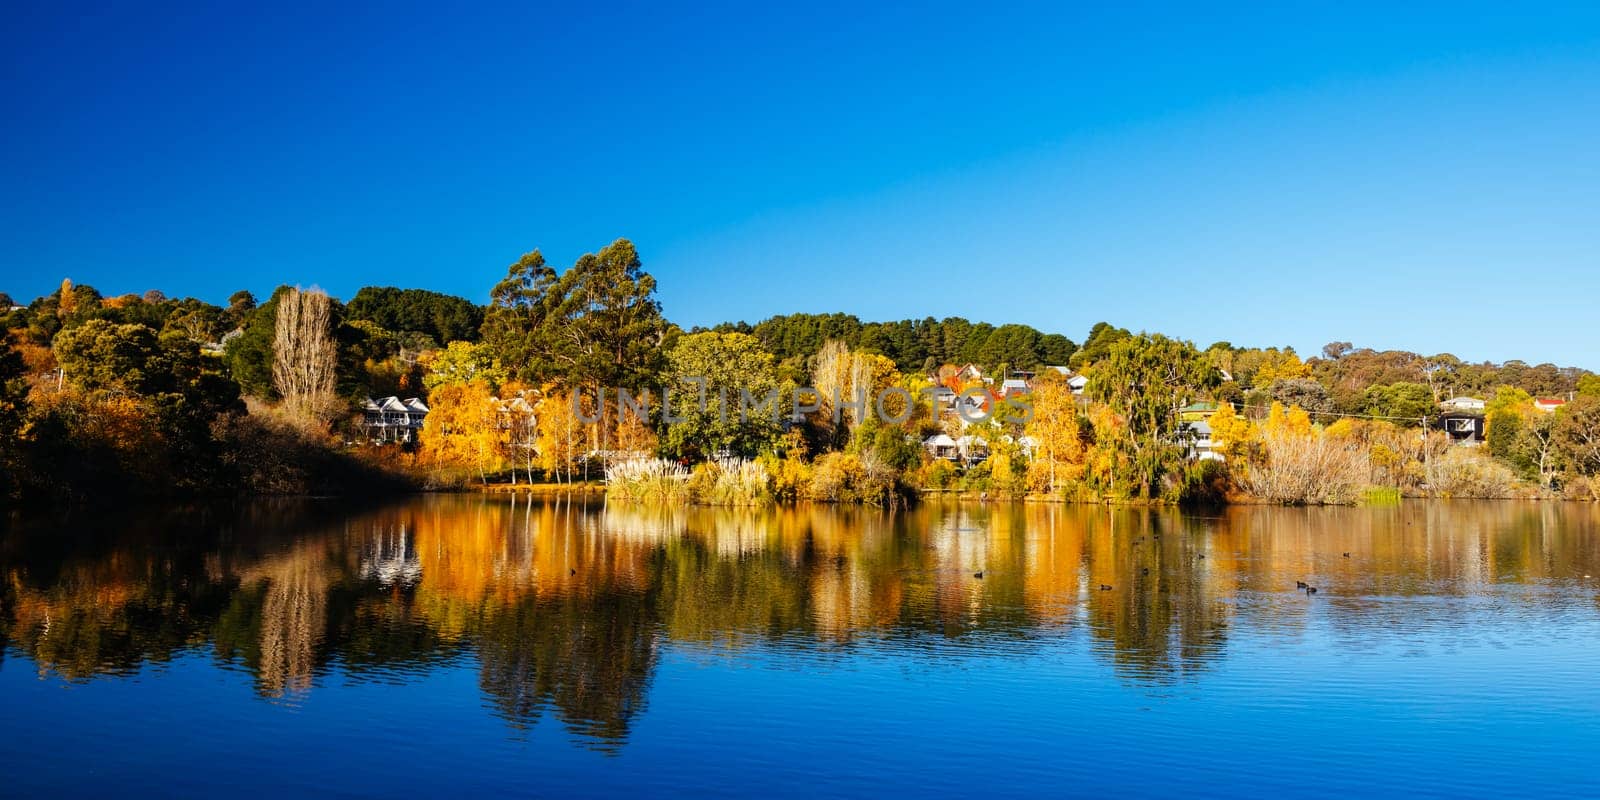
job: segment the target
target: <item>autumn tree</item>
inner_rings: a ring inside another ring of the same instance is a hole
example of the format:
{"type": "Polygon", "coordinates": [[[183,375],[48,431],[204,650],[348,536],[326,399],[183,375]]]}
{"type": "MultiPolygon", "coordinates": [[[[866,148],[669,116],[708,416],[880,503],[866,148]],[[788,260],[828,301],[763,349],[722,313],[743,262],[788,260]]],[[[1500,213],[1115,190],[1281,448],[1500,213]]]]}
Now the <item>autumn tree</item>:
{"type": "Polygon", "coordinates": [[[421,362],[426,371],[422,382],[430,391],[441,385],[449,383],[468,383],[480,380],[486,383],[493,389],[505,382],[509,377],[488,346],[460,341],[453,341],[444,349],[431,351],[422,357],[421,362]]]}
{"type": "Polygon", "coordinates": [[[1028,464],[1033,487],[1042,487],[1055,494],[1082,477],[1086,455],[1076,398],[1072,393],[1064,377],[1051,370],[1034,381],[1030,398],[1033,408],[1032,420],[1026,425],[1026,435],[1035,439],[1034,455],[1028,464]]]}
{"type": "Polygon", "coordinates": [[[291,419],[309,428],[325,424],[337,410],[336,390],[338,355],[333,333],[332,300],[320,289],[302,290],[295,288],[285,293],[279,300],[274,328],[273,351],[273,382],[291,419]]]}
{"type": "Polygon", "coordinates": [[[506,434],[500,426],[500,418],[493,394],[485,381],[475,380],[470,382],[441,384],[430,395],[430,410],[425,419],[421,438],[425,454],[437,468],[456,466],[471,468],[485,483],[489,472],[499,468],[506,434]]]}
{"type": "Polygon", "coordinates": [[[585,425],[574,408],[574,390],[564,390],[555,384],[547,384],[541,400],[536,408],[539,462],[546,475],[570,482],[586,451],[584,445],[586,437],[585,425]]]}

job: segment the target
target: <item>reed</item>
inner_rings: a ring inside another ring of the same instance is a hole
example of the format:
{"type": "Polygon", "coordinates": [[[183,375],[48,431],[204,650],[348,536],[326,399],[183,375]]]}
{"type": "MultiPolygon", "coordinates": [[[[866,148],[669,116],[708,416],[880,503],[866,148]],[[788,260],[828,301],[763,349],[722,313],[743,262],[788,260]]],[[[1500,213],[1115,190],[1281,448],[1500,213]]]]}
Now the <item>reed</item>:
{"type": "Polygon", "coordinates": [[[684,502],[689,498],[688,484],[690,476],[689,471],[677,463],[657,458],[639,458],[616,462],[606,468],[607,495],[612,498],[638,502],[684,502]]]}

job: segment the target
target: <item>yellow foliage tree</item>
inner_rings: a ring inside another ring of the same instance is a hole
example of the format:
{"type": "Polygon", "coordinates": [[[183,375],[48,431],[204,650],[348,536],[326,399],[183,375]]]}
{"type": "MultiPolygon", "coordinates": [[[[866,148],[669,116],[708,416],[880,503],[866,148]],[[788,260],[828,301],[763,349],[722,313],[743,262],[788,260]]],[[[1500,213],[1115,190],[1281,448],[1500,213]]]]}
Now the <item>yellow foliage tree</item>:
{"type": "Polygon", "coordinates": [[[1247,418],[1236,413],[1231,403],[1221,403],[1218,411],[1208,419],[1215,450],[1229,461],[1237,461],[1248,457],[1258,437],[1256,426],[1247,418]]]}
{"type": "Polygon", "coordinates": [[[1034,490],[1055,493],[1065,485],[1082,479],[1086,455],[1079,424],[1077,402],[1064,378],[1053,371],[1035,381],[1030,398],[1033,408],[1032,421],[1026,426],[1025,434],[1036,441],[1033,457],[1029,464],[1029,483],[1034,490]]]}
{"type": "Polygon", "coordinates": [[[584,422],[573,412],[571,391],[560,391],[556,386],[547,386],[537,411],[539,461],[547,475],[563,476],[568,482],[585,449],[584,445],[586,433],[584,422]]]}
{"type": "Polygon", "coordinates": [[[1253,384],[1256,388],[1265,388],[1280,380],[1307,378],[1311,375],[1310,367],[1300,360],[1296,353],[1291,349],[1282,350],[1268,349],[1262,353],[1261,362],[1254,375],[1253,384]]]}
{"type": "Polygon", "coordinates": [[[461,466],[473,468],[485,482],[489,470],[498,469],[503,462],[507,436],[501,425],[493,394],[486,382],[476,380],[469,383],[454,383],[438,386],[430,396],[430,412],[425,419],[421,438],[426,452],[437,467],[461,466]]]}
{"type": "Polygon", "coordinates": [[[1280,402],[1274,402],[1270,408],[1269,415],[1263,427],[1263,434],[1272,437],[1310,437],[1314,432],[1309,413],[1297,406],[1291,406],[1286,409],[1280,402]]]}

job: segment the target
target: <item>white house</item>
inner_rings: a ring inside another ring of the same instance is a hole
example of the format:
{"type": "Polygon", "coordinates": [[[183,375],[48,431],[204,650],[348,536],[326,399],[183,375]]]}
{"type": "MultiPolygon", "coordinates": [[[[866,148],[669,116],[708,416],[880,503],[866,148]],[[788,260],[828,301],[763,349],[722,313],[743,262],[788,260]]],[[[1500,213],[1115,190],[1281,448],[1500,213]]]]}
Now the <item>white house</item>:
{"type": "Polygon", "coordinates": [[[957,441],[946,434],[941,433],[923,440],[923,445],[932,457],[954,461],[959,459],[961,454],[957,441]]]}
{"type": "Polygon", "coordinates": [[[1474,412],[1482,412],[1486,406],[1486,401],[1478,398],[1463,396],[1458,396],[1446,400],[1441,403],[1442,408],[1449,411],[1474,412]]]}
{"type": "Polygon", "coordinates": [[[961,458],[970,465],[980,462],[987,458],[989,446],[986,439],[970,435],[964,435],[955,440],[961,458]]]}
{"type": "Polygon", "coordinates": [[[1068,385],[1072,393],[1080,396],[1084,394],[1088,383],[1088,378],[1081,374],[1077,374],[1068,379],[1068,385]]]}
{"type": "Polygon", "coordinates": [[[1567,401],[1560,398],[1540,397],[1534,399],[1533,405],[1536,410],[1547,413],[1552,413],[1566,405],[1567,401]]]}
{"type": "Polygon", "coordinates": [[[400,399],[394,396],[376,399],[368,398],[363,405],[362,427],[366,430],[369,439],[375,443],[401,442],[415,443],[429,409],[419,398],[400,399]]]}

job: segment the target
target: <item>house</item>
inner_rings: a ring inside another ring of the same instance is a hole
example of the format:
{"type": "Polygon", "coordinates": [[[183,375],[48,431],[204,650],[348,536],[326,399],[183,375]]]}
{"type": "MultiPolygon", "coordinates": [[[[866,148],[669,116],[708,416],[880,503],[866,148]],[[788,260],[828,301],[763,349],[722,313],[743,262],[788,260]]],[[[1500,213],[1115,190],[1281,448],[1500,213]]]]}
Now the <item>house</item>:
{"type": "Polygon", "coordinates": [[[1467,411],[1447,411],[1440,415],[1433,424],[1437,429],[1446,433],[1454,444],[1475,445],[1484,442],[1486,435],[1486,427],[1484,415],[1467,411]]]}
{"type": "Polygon", "coordinates": [[[975,465],[985,460],[988,456],[989,443],[985,439],[970,435],[965,435],[955,440],[959,455],[967,465],[975,465]]]}
{"type": "Polygon", "coordinates": [[[957,461],[961,458],[960,449],[956,440],[946,434],[942,433],[928,438],[923,441],[924,448],[933,458],[957,461]]]}
{"type": "Polygon", "coordinates": [[[957,371],[955,376],[957,380],[964,383],[975,382],[989,382],[977,365],[968,362],[957,371]]]}
{"type": "Polygon", "coordinates": [[[1067,366],[1053,365],[1048,365],[1044,367],[1044,369],[1054,371],[1064,377],[1070,378],[1073,374],[1071,369],[1067,366]]]}
{"type": "Polygon", "coordinates": [[[1003,381],[999,393],[1000,398],[1009,398],[1019,395],[1028,394],[1031,390],[1028,380],[1018,377],[1012,377],[1003,381]]]}
{"type": "Polygon", "coordinates": [[[1084,394],[1089,381],[1087,377],[1081,374],[1077,374],[1068,379],[1068,386],[1073,394],[1080,396],[1084,394]]]}
{"type": "Polygon", "coordinates": [[[940,412],[953,411],[958,395],[955,390],[943,385],[938,385],[927,389],[934,407],[940,412]]]}
{"type": "Polygon", "coordinates": [[[1217,452],[1218,443],[1213,439],[1211,426],[1205,418],[1183,423],[1180,428],[1180,437],[1186,448],[1186,456],[1192,460],[1210,460],[1221,461],[1225,460],[1221,453],[1217,452]]]}
{"type": "Polygon", "coordinates": [[[1547,413],[1552,413],[1566,404],[1566,400],[1559,398],[1540,397],[1533,400],[1534,409],[1547,413]]]}
{"type": "Polygon", "coordinates": [[[362,426],[373,443],[387,443],[392,442],[415,443],[429,408],[418,397],[402,400],[394,396],[376,399],[368,398],[362,406],[362,426]]]}
{"type": "Polygon", "coordinates": [[[1178,410],[1180,423],[1195,422],[1202,422],[1208,419],[1217,412],[1219,407],[1218,403],[1210,401],[1196,401],[1178,410]]]}
{"type": "Polygon", "coordinates": [[[1442,409],[1448,412],[1452,411],[1459,412],[1482,412],[1486,406],[1486,400],[1465,396],[1458,396],[1445,400],[1440,404],[1442,409]]]}

